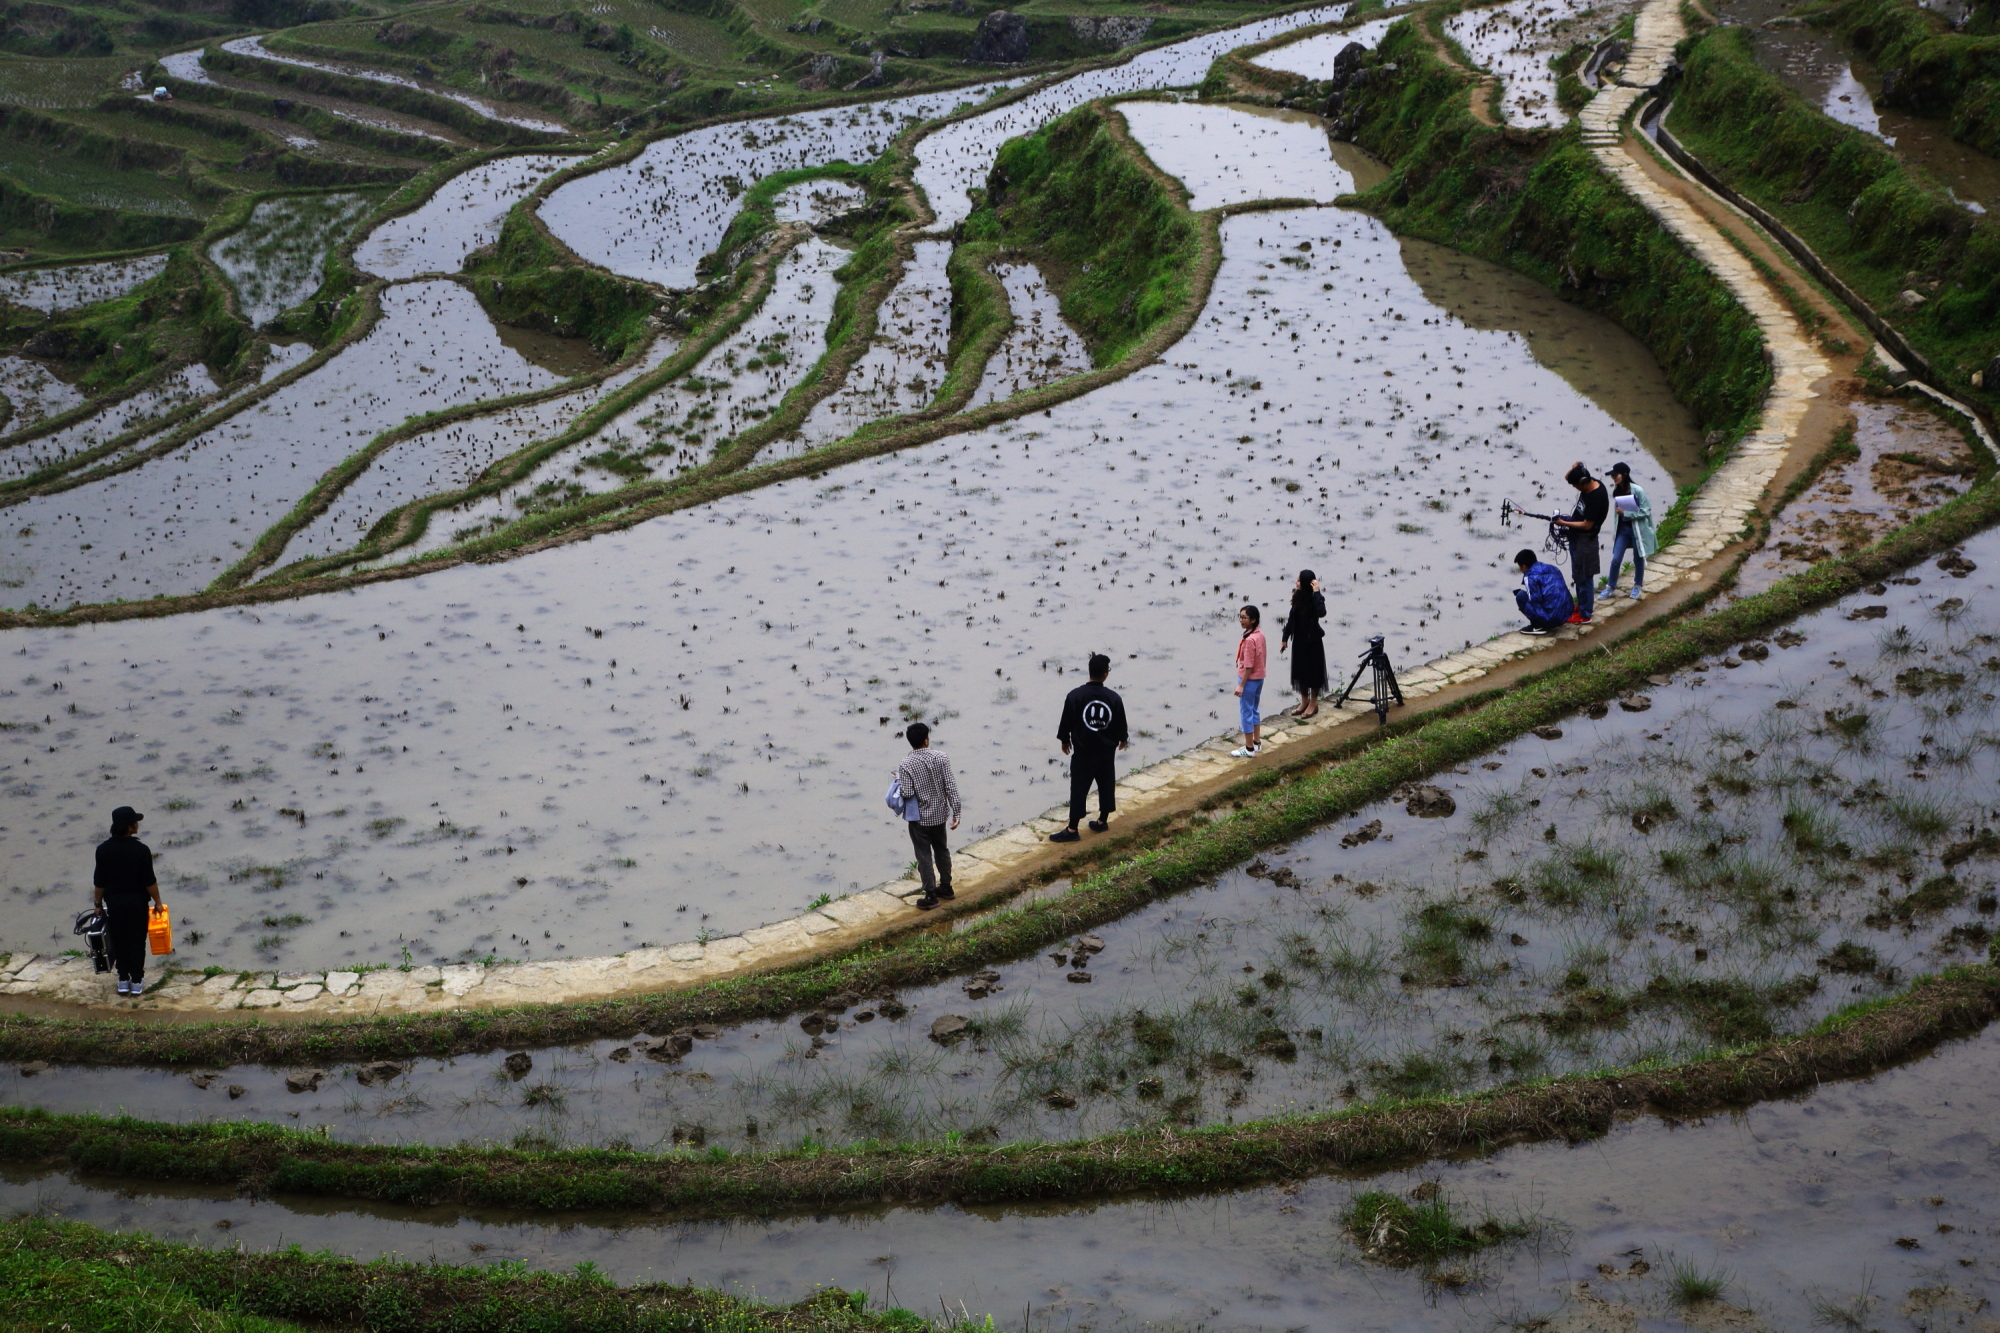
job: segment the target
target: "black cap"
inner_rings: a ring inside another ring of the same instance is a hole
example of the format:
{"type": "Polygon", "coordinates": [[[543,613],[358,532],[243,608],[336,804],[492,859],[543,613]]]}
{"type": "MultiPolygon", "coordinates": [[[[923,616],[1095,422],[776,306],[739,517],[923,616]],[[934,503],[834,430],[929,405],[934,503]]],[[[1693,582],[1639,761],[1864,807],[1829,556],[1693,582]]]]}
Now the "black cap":
{"type": "Polygon", "coordinates": [[[120,806],[113,811],[111,821],[114,827],[121,827],[134,825],[142,821],[143,816],[131,807],[127,806],[120,806]]]}
{"type": "Polygon", "coordinates": [[[1627,463],[1621,461],[1613,463],[1608,470],[1608,475],[1621,475],[1629,478],[1631,470],[1627,463]]]}

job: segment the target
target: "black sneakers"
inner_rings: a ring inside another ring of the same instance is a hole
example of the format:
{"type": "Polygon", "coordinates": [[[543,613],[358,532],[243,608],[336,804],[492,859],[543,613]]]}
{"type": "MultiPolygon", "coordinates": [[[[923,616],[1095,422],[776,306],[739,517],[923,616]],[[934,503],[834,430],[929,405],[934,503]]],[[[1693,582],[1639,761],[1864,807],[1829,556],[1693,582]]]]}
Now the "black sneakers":
{"type": "Polygon", "coordinates": [[[1080,840],[1080,834],[1075,828],[1067,827],[1048,836],[1049,842],[1062,843],[1075,842],[1080,840]]]}

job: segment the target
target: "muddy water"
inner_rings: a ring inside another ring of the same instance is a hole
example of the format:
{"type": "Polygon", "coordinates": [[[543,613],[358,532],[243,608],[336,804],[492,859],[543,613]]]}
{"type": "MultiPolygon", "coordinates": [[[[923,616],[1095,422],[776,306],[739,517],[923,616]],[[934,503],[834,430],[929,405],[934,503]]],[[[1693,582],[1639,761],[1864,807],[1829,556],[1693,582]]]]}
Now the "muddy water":
{"type": "Polygon", "coordinates": [[[1133,135],[1156,165],[1186,185],[1191,209],[1202,210],[1267,199],[1303,199],[1327,203],[1357,186],[1341,157],[1368,161],[1364,152],[1350,145],[1333,145],[1320,118],[1301,112],[1236,106],[1129,102],[1117,106],[1133,135]]]}
{"type": "Polygon", "coordinates": [[[213,396],[220,390],[206,366],[194,365],[175,372],[155,387],[133,395],[98,412],[84,420],[0,451],[0,479],[14,480],[64,460],[133,429],[188,402],[213,396]]]}
{"type": "Polygon", "coordinates": [[[1876,105],[1871,92],[1880,86],[1880,75],[1834,34],[1791,20],[1772,27],[1771,20],[1786,16],[1791,8],[1780,0],[1732,0],[1717,10],[1724,21],[1754,27],[1757,59],[1830,117],[1875,136],[1894,149],[1898,157],[1928,170],[1961,204],[1978,213],[2000,209],[2000,162],[1951,138],[1947,123],[1876,105]]]}
{"type": "Polygon", "coordinates": [[[931,400],[943,378],[950,334],[951,290],[945,266],[952,249],[950,242],[918,242],[901,278],[879,309],[875,336],[838,389],[815,405],[793,440],[786,441],[772,456],[800,452],[843,439],[873,421],[918,411],[931,400]]]}
{"type": "Polygon", "coordinates": [[[1387,18],[1359,24],[1343,32],[1316,35],[1293,42],[1258,55],[1254,63],[1268,68],[1297,74],[1317,80],[1331,79],[1335,58],[1350,44],[1357,44],[1372,50],[1398,18],[1387,18]]]}
{"type": "Polygon", "coordinates": [[[1501,79],[1500,115],[1503,123],[1528,128],[1559,128],[1571,118],[1557,103],[1557,78],[1550,62],[1574,45],[1595,43],[1610,34],[1621,19],[1641,8],[1637,0],[1615,0],[1607,4],[1588,4],[1581,0],[1514,0],[1504,5],[1465,11],[1445,21],[1444,32],[1458,43],[1475,65],[1491,71],[1501,79]]]}
{"type": "Polygon", "coordinates": [[[418,90],[456,102],[489,119],[503,123],[553,133],[567,133],[567,128],[561,122],[523,107],[501,103],[430,82],[363,65],[301,57],[272,50],[265,46],[263,37],[251,36],[222,43],[222,49],[230,53],[418,90]]]}
{"type": "Polygon", "coordinates": [[[937,128],[918,142],[915,181],[925,194],[941,228],[963,221],[971,209],[970,188],[983,188],[997,150],[1006,140],[1031,132],[1050,120],[1093,99],[1149,90],[1190,86],[1199,82],[1216,57],[1237,47],[1267,39],[1289,29],[1333,21],[1346,12],[1345,4],[1285,14],[1199,36],[1140,54],[1118,66],[1081,73],[986,114],[937,128]]]}
{"type": "Polygon", "coordinates": [[[588,1259],[619,1282],[678,1281],[792,1302],[828,1283],[920,1311],[937,1303],[1036,1331],[1193,1325],[1218,1329],[1383,1330],[1537,1327],[1556,1333],[1679,1328],[1800,1329],[1834,1323],[1828,1311],[1847,1305],[1860,1327],[1895,1330],[1977,1329],[2000,1289],[1992,1248],[1999,1039],[1990,1031],[1866,1080],[1825,1084],[1808,1096],[1690,1122],[1638,1116],[1581,1145],[1536,1144],[1374,1176],[1329,1176],[1196,1198],[1023,1206],[905,1208],[749,1223],[684,1223],[624,1215],[542,1220],[504,1213],[357,1205],[290,1196],[261,1202],[148,1183],[124,1190],[21,1167],[0,1172],[5,1205],[192,1243],[323,1248],[350,1255],[459,1263],[515,1260],[556,1272],[588,1259]],[[1462,1215],[1528,1219],[1534,1236],[1448,1267],[1464,1285],[1439,1288],[1423,1270],[1393,1270],[1362,1258],[1338,1218],[1362,1189],[1405,1191],[1435,1180],[1462,1215]],[[1678,1311],[1667,1292],[1674,1262],[1727,1272],[1726,1309],[1678,1311]]]}
{"type": "MultiPolygon", "coordinates": [[[[63,1110],[141,1104],[161,1118],[300,1116],[349,1141],[444,1143],[532,1138],[574,1145],[668,1146],[678,1125],[730,1148],[974,1133],[1015,1141],[1336,1109],[1356,1098],[1459,1091],[1514,1079],[1692,1057],[1714,1044],[1807,1027],[1835,1009],[1979,952],[1994,921],[1992,859],[1942,857],[1945,846],[1991,816],[1993,687],[2000,683],[1991,577],[1952,578],[1923,569],[1789,626],[1762,659],[1722,653],[1649,690],[1649,707],[1562,719],[1555,737],[1526,736],[1434,780],[1457,804],[1447,819],[1417,819],[1385,801],[1095,933],[1100,949],[999,961],[991,971],[901,993],[901,1014],[862,996],[802,1030],[797,1016],[704,1032],[686,1057],[657,1064],[622,1039],[533,1052],[532,1076],[509,1079],[496,1052],[419,1063],[389,1086],[365,1090],[347,1070],[309,1097],[286,1094],[277,1071],[236,1067],[207,1093],[173,1073],[81,1068],[31,1080],[0,1072],[0,1098],[63,1110]],[[1735,1014],[1645,999],[1683,980],[1744,995],[1735,1014]],[[944,1048],[926,1038],[933,1019],[954,1012],[974,1021],[972,1040],[944,1048]],[[1477,924],[1441,946],[1425,925],[1446,910],[1477,924]],[[1823,721],[1867,712],[1853,736],[1823,721]],[[1921,882],[1926,906],[1897,906],[1921,882]],[[1636,997],[1615,1014],[1605,995],[1636,997]]],[[[1976,564],[2000,552],[2000,536],[1968,549],[1976,564]]]]}
{"type": "Polygon", "coordinates": [[[507,210],[548,175],[579,160],[574,155],[530,154],[505,157],[475,166],[445,182],[421,207],[380,224],[355,249],[355,263],[362,270],[392,279],[408,278],[430,273],[457,273],[473,250],[497,241],[507,210]]]}
{"type": "Polygon", "coordinates": [[[58,267],[26,269],[0,274],[0,300],[48,313],[86,306],[121,296],[165,271],[168,256],[161,254],[58,267]]]}
{"type": "Polygon", "coordinates": [[[1866,401],[1854,403],[1856,460],[1831,465],[1807,493],[1779,513],[1769,540],[1740,568],[1735,589],[1740,596],[1760,592],[1782,577],[1831,556],[1849,554],[1967,490],[1976,457],[1964,433],[1916,400],[1900,402],[1866,401]]]}
{"type": "MultiPolygon", "coordinates": [[[[1430,302],[1450,312],[1453,318],[1472,328],[1509,331],[1522,337],[1536,363],[1553,372],[1642,443],[1674,485],[1693,485],[1702,473],[1702,438],[1692,413],[1672,395],[1653,356],[1635,339],[1595,315],[1565,301],[1540,284],[1512,270],[1469,262],[1464,254],[1420,239],[1401,240],[1401,261],[1430,302]]],[[[1593,440],[1582,451],[1603,447],[1593,440]]]]}
{"type": "Polygon", "coordinates": [[[437,512],[413,551],[420,555],[498,529],[513,521],[585,495],[607,492],[652,475],[673,476],[705,461],[739,431],[768,414],[809,373],[825,351],[825,334],[839,286],[832,274],[848,261],[849,252],[839,246],[811,237],[780,261],[771,291],[756,313],[685,375],[626,411],[596,434],[553,455],[525,479],[499,493],[437,512]]]}
{"type": "Polygon", "coordinates": [[[1065,780],[1047,732],[1070,671],[1094,648],[1113,650],[1136,724],[1132,763],[1162,758],[1227,725],[1235,605],[1276,600],[1300,567],[1317,568],[1328,589],[1335,662],[1370,632],[1386,633],[1397,662],[1418,662],[1513,625],[1512,534],[1486,530],[1501,488],[1561,474],[1580,434],[1657,474],[1617,424],[1534,361],[1521,337],[1467,328],[1429,304],[1398,262],[1400,243],[1370,217],[1327,209],[1232,218],[1211,307],[1168,360],[1044,416],[749,494],[503,567],[472,568],[259,611],[14,634],[19,721],[57,701],[103,717],[135,707],[151,721],[111,756],[81,732],[23,755],[34,773],[9,811],[45,830],[8,863],[0,920],[6,944],[41,946],[51,925],[27,894],[73,896],[99,821],[62,793],[114,790],[144,810],[187,926],[205,932],[181,962],[333,964],[414,957],[582,955],[744,928],[899,874],[909,855],[871,791],[900,756],[903,721],[928,718],[965,777],[968,841],[1052,806],[1065,780]]]}
{"type": "Polygon", "coordinates": [[[236,559],[330,467],[363,446],[378,432],[419,413],[555,384],[559,377],[524,360],[501,342],[473,295],[451,282],[426,282],[393,287],[382,293],[383,318],[359,343],[320,369],[159,459],[104,481],[24,502],[8,510],[7,535],[0,539],[0,566],[19,587],[8,595],[10,604],[53,606],[199,590],[236,559]]]}
{"type": "Polygon", "coordinates": [[[362,192],[278,198],[258,204],[243,227],[210,247],[210,255],[237,290],[242,315],[256,328],[311,295],[322,280],[321,266],[328,251],[344,237],[348,229],[373,207],[377,197],[362,192]]]}
{"type": "Polygon", "coordinates": [[[996,264],[993,270],[1005,289],[1014,324],[988,363],[968,407],[1003,401],[1025,391],[1090,370],[1094,364],[1087,343],[1061,315],[1058,300],[1034,263],[996,264]]]}
{"type": "Polygon", "coordinates": [[[909,122],[937,117],[1019,82],[1015,80],[969,89],[917,95],[887,101],[715,126],[659,140],[626,164],[590,174],[561,187],[540,204],[540,216],[553,234],[584,258],[619,273],[678,289],[697,284],[696,263],[719,243],[745,189],[774,172],[842,161],[862,163],[877,157],[909,122]]]}

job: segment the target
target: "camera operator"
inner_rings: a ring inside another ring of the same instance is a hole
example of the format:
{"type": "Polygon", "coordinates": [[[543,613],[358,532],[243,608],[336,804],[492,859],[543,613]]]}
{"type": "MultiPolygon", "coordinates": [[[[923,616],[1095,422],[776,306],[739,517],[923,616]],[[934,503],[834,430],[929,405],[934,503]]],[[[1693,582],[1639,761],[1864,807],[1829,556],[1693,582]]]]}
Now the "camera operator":
{"type": "Polygon", "coordinates": [[[1554,520],[1568,531],[1572,581],[1575,590],[1576,620],[1587,623],[1592,617],[1595,597],[1595,581],[1600,569],[1598,535],[1609,515],[1611,504],[1609,492],[1581,462],[1576,462],[1564,477],[1578,492],[1578,499],[1570,518],[1554,520]]]}

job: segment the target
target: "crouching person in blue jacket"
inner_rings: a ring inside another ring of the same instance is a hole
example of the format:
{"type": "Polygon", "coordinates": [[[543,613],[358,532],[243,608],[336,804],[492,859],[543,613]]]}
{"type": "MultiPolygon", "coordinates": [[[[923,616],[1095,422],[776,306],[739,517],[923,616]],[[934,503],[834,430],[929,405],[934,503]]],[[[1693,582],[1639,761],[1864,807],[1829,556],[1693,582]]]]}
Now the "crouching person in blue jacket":
{"type": "Polygon", "coordinates": [[[1515,591],[1517,606],[1530,623],[1523,632],[1533,635],[1545,635],[1569,621],[1576,608],[1562,573],[1553,565],[1538,560],[1532,550],[1524,549],[1516,553],[1515,562],[1522,575],[1524,587],[1515,591]]]}

